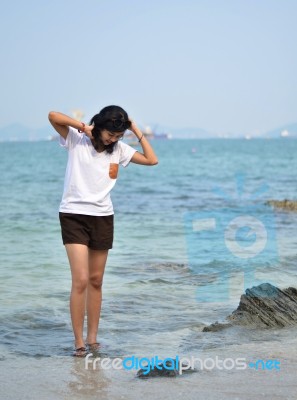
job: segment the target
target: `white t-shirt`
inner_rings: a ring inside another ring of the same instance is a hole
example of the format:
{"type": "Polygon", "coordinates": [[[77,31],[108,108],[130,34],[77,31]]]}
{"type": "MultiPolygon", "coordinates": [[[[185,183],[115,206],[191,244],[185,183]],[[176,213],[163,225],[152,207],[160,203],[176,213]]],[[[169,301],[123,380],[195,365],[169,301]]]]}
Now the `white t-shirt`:
{"type": "Polygon", "coordinates": [[[93,146],[90,139],[84,133],[80,133],[75,129],[70,127],[66,140],[60,136],[60,145],[68,149],[68,162],[66,170],[63,195],[59,210],[61,212],[68,213],[101,216],[114,214],[110,193],[116,182],[119,164],[126,168],[129,163],[136,150],[125,143],[119,141],[115,146],[112,154],[109,154],[105,151],[98,153],[93,146]]]}

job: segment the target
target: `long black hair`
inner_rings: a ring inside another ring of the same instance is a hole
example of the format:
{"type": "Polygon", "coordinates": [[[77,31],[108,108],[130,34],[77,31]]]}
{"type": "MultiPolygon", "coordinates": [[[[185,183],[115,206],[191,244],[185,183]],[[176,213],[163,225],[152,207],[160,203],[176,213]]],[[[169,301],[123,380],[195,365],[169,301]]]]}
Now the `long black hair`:
{"type": "Polygon", "coordinates": [[[92,142],[96,150],[103,147],[108,153],[112,153],[117,142],[114,142],[105,146],[101,138],[101,131],[105,129],[111,132],[122,132],[129,128],[130,128],[131,124],[127,112],[122,108],[118,106],[112,105],[104,108],[97,114],[93,116],[90,122],[90,125],[94,125],[92,132],[93,137],[92,142]]]}

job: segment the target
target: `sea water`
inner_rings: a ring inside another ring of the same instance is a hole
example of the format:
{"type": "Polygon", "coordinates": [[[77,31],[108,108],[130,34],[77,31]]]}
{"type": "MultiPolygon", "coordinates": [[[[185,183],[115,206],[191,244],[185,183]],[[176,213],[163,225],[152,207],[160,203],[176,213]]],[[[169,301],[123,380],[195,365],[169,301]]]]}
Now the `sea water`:
{"type": "MultiPolygon", "coordinates": [[[[158,166],[148,167],[130,164],[127,168],[121,168],[116,186],[112,193],[115,215],[115,235],[114,246],[109,255],[104,279],[102,311],[98,338],[106,355],[110,357],[121,357],[125,355],[165,355],[170,356],[239,343],[259,340],[268,341],[274,336],[273,332],[259,334],[247,333],[237,335],[233,332],[206,336],[201,332],[204,326],[218,320],[222,320],[235,309],[245,288],[261,280],[275,284],[280,287],[297,286],[297,219],[294,213],[273,210],[264,203],[269,199],[297,199],[297,141],[292,139],[266,140],[156,140],[151,142],[159,158],[158,166]],[[247,285],[240,258],[236,259],[218,238],[225,233],[209,231],[205,237],[195,234],[194,220],[209,220],[210,216],[227,220],[251,212],[256,219],[267,213],[267,230],[274,233],[269,253],[245,264],[254,272],[247,285]]],[[[71,279],[66,253],[62,244],[58,216],[58,208],[62,194],[67,152],[55,142],[0,143],[1,187],[1,229],[0,244],[1,264],[0,295],[1,299],[0,330],[1,344],[7,353],[20,357],[46,357],[71,355],[74,346],[69,311],[69,298],[71,279]]]]}

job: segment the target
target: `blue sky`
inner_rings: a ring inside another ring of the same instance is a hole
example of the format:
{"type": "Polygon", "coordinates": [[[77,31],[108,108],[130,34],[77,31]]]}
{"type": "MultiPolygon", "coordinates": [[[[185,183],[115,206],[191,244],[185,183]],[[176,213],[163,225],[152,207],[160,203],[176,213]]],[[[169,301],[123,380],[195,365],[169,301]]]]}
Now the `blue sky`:
{"type": "Polygon", "coordinates": [[[217,132],[248,133],[262,132],[288,123],[297,122],[297,48],[297,0],[163,0],[139,1],[133,0],[39,0],[13,1],[1,3],[1,88],[2,100],[0,118],[0,127],[17,122],[32,127],[46,126],[48,111],[53,109],[67,113],[76,108],[84,109],[87,120],[107,104],[117,104],[126,108],[133,118],[141,124],[154,122],[167,127],[198,127],[217,132]]]}

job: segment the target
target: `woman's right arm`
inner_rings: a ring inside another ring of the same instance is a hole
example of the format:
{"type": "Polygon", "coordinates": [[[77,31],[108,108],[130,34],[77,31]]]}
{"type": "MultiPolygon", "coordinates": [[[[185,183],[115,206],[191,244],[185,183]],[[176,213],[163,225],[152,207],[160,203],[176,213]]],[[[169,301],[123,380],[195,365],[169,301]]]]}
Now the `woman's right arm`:
{"type": "Polygon", "coordinates": [[[48,116],[50,122],[56,131],[66,140],[70,126],[76,129],[80,130],[85,133],[90,137],[91,137],[91,131],[94,127],[87,125],[68,116],[59,112],[51,111],[48,116]]]}

